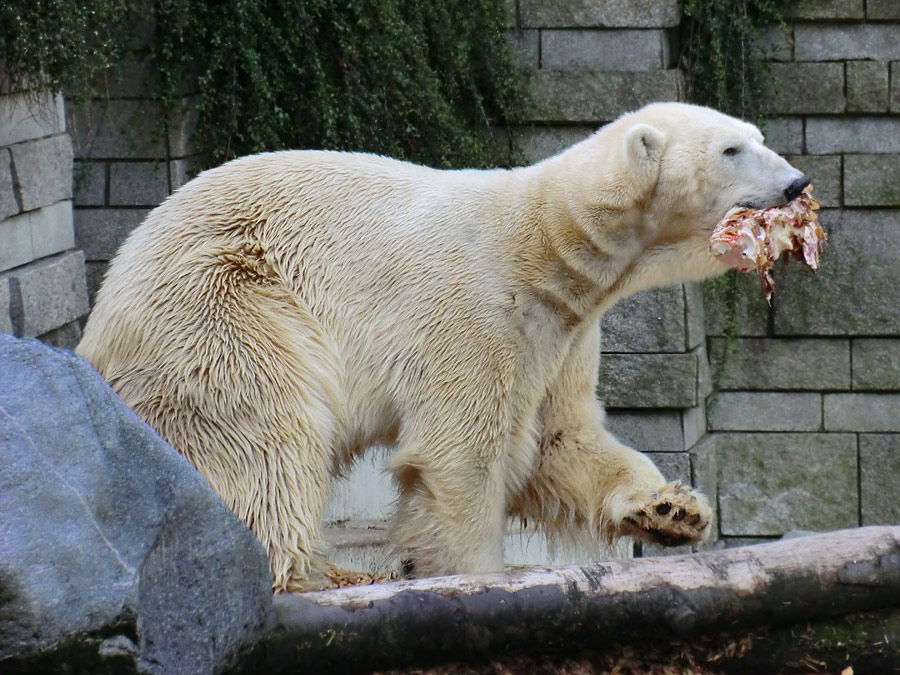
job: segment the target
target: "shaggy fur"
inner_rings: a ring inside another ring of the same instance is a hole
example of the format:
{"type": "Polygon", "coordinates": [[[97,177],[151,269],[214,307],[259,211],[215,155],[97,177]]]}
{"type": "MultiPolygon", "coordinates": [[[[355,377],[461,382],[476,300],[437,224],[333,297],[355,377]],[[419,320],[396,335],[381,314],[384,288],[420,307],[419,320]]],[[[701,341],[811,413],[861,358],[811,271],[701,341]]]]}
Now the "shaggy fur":
{"type": "Polygon", "coordinates": [[[332,477],[371,444],[394,446],[390,467],[399,490],[392,542],[421,575],[500,570],[504,522],[509,514],[524,516],[558,537],[596,540],[630,534],[672,544],[698,541],[707,535],[712,514],[704,498],[666,480],[645,456],[617,442],[604,427],[604,411],[596,396],[601,314],[622,296],[653,286],[708,277],[725,270],[709,253],[708,240],[715,223],[735,204],[766,208],[784,203],[784,189],[801,175],[764,146],[756,128],[705,108],[660,103],[619,119],[563,153],[529,168],[487,171],[439,171],[368,154],[298,151],[247,156],[201,174],[162,204],[132,233],[111,265],[78,350],[89,359],[131,407],[190,460],[268,549],[276,592],[314,586],[322,565],[321,522],[332,477]]]}

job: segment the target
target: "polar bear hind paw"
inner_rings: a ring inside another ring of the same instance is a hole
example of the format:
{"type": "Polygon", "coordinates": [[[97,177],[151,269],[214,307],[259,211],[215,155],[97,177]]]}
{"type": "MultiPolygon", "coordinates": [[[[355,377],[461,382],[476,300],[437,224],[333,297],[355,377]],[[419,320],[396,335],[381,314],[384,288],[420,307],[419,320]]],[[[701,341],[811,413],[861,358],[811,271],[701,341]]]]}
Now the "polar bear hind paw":
{"type": "Polygon", "coordinates": [[[638,505],[631,515],[624,517],[627,534],[665,546],[676,546],[697,543],[705,539],[708,535],[712,518],[712,511],[705,497],[678,482],[673,482],[666,485],[658,491],[646,491],[632,498],[638,505]]]}

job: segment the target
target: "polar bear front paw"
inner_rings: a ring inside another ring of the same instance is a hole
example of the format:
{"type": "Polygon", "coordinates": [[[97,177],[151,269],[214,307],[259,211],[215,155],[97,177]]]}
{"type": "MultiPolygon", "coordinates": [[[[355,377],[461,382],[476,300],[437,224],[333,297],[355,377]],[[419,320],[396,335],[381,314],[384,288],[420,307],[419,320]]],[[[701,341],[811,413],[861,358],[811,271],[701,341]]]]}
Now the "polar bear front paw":
{"type": "Polygon", "coordinates": [[[672,482],[657,491],[647,491],[634,495],[631,500],[636,506],[632,513],[624,518],[625,528],[627,534],[665,546],[675,546],[696,543],[704,540],[709,535],[712,511],[705,497],[678,482],[672,482]]]}

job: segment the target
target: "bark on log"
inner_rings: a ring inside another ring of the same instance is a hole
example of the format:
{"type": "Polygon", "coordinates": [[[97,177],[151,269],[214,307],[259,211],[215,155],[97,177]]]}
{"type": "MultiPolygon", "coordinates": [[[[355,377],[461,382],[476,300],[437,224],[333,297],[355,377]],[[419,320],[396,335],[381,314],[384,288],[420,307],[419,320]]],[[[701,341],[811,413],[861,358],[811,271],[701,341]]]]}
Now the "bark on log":
{"type": "Polygon", "coordinates": [[[243,668],[268,672],[347,673],[501,657],[505,654],[550,654],[623,642],[679,639],[713,632],[751,630],[900,605],[900,527],[867,527],[736,549],[667,558],[612,561],[557,569],[537,568],[490,575],[466,575],[348,588],[276,598],[277,626],[243,668]]]}

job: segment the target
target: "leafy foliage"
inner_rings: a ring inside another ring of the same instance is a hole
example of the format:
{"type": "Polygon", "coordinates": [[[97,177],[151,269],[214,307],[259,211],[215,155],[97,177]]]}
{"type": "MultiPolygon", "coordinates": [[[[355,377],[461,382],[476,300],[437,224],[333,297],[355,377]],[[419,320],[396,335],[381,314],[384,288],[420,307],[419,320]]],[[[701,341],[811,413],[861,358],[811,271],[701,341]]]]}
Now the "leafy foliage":
{"type": "Polygon", "coordinates": [[[4,0],[0,5],[0,62],[3,66],[0,82],[0,91],[43,90],[66,90],[74,94],[84,95],[90,91],[96,74],[116,63],[128,45],[128,29],[130,16],[128,0],[4,0]]]}
{"type": "Polygon", "coordinates": [[[682,31],[683,54],[682,63],[688,77],[688,91],[690,99],[744,119],[759,121],[762,116],[760,105],[764,95],[763,84],[767,74],[765,63],[766,53],[759,40],[768,26],[784,26],[784,11],[790,0],[686,0],[683,8],[682,31]]]}
{"type": "Polygon", "coordinates": [[[134,41],[136,18],[154,29],[148,51],[153,68],[153,93],[170,113],[184,113],[187,106],[197,113],[198,125],[192,141],[209,166],[239,155],[285,148],[322,148],[376,152],[441,167],[494,165],[513,162],[507,135],[494,136],[498,124],[515,120],[525,101],[526,85],[506,34],[505,5],[501,0],[152,0],[7,0],[0,9],[0,59],[16,82],[39,82],[44,88],[85,91],[98,73],[121,59],[134,41]]]}
{"type": "Polygon", "coordinates": [[[163,76],[160,96],[172,106],[178,100],[180,84],[193,73],[197,81],[199,124],[195,141],[213,164],[243,154],[278,148],[322,148],[376,152],[441,167],[492,165],[510,155],[507,138],[491,139],[495,122],[514,119],[524,100],[523,76],[515,64],[505,33],[503,5],[496,0],[221,0],[212,4],[201,0],[156,0],[158,28],[153,54],[163,76]]]}

